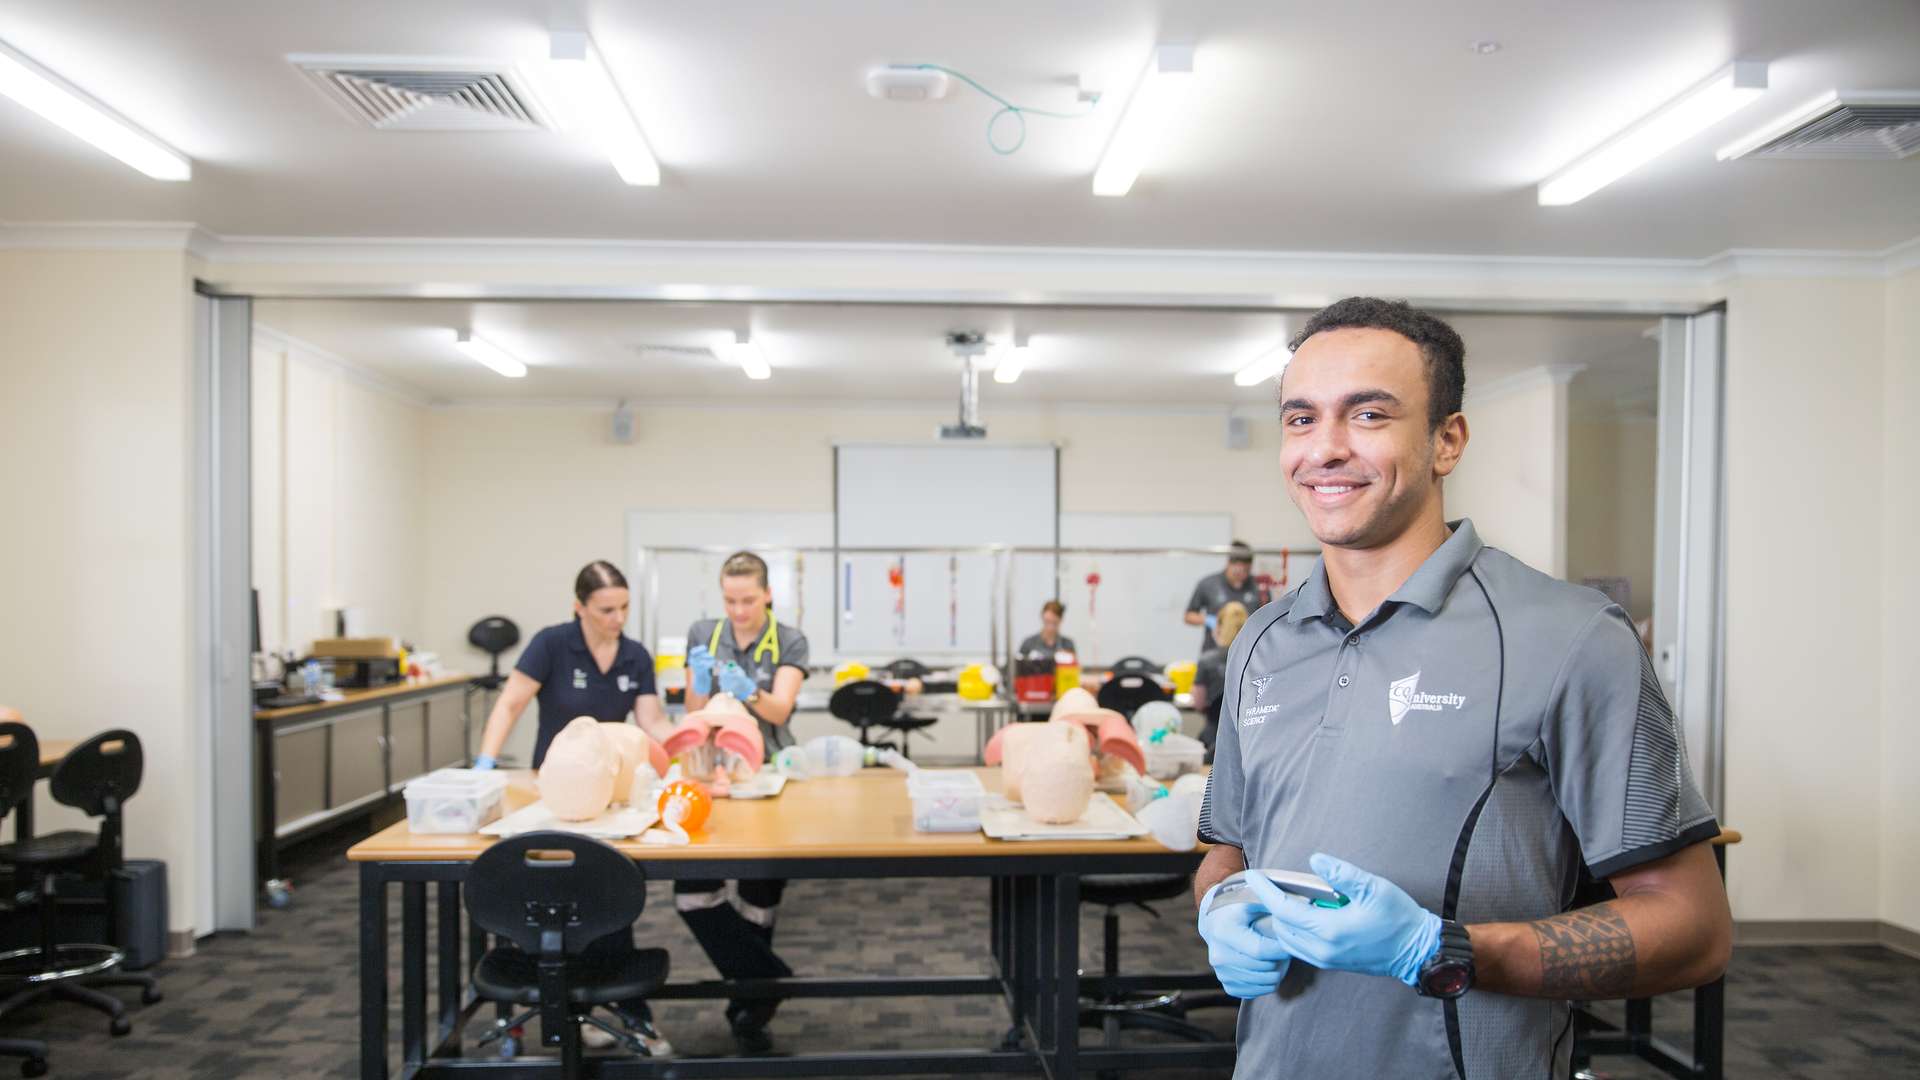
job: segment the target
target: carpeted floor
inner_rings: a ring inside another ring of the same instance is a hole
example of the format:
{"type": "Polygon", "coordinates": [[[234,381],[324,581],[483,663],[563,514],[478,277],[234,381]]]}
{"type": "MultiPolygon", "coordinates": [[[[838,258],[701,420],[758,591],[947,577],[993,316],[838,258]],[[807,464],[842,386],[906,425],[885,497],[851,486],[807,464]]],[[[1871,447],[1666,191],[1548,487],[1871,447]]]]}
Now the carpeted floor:
{"type": "MultiPolygon", "coordinates": [[[[298,891],[290,910],[264,910],[256,933],[206,938],[195,956],[160,966],[166,1001],[132,1009],[133,1034],[110,1040],[104,1017],[76,1005],[47,1003],[17,1015],[0,1034],[47,1038],[55,1077],[173,1080],[357,1076],[356,874],[341,855],[354,836],[336,836],[308,844],[288,861],[298,891]]],[[[1727,1076],[1857,1079],[1920,1076],[1920,962],[1884,949],[1860,948],[1750,948],[1737,950],[1728,991],[1727,1076]]],[[[985,973],[986,883],[908,880],[877,883],[795,882],[787,893],[778,938],[782,953],[804,974],[985,973]]],[[[993,1045],[1007,1023],[999,1000],[982,997],[790,1002],[772,1027],[781,1049],[799,1052],[837,1048],[926,1048],[993,1045]]],[[[1128,971],[1195,971],[1205,966],[1205,948],[1192,931],[1192,904],[1167,904],[1158,920],[1136,911],[1125,914],[1122,953],[1128,971]]],[[[719,1003],[665,1002],[656,1007],[660,1028],[682,1055],[732,1052],[719,1003]]],[[[672,947],[675,979],[713,977],[699,949],[690,947],[664,885],[654,885],[636,936],[672,947]]],[[[1657,1027],[1684,1039],[1689,1013],[1685,994],[1659,1002],[1657,1027]]],[[[1656,1077],[1660,1074],[1632,1060],[1600,1059],[1595,1072],[1624,1080],[1656,1077]]],[[[1099,915],[1090,910],[1083,931],[1086,968],[1098,966],[1099,915]]],[[[1234,1020],[1231,1010],[1210,1010],[1192,1018],[1228,1036],[1234,1020]]],[[[1220,1074],[1164,1072],[1136,1074],[1169,1080],[1220,1074]]]]}

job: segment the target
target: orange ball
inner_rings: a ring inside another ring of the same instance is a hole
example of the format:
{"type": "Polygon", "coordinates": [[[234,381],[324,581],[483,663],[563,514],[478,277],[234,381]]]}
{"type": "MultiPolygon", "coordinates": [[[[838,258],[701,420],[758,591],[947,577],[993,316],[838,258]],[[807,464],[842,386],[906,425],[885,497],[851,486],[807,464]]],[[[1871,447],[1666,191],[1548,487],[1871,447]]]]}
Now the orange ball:
{"type": "Polygon", "coordinates": [[[687,833],[697,832],[708,818],[711,810],[711,797],[704,785],[693,781],[681,779],[668,783],[662,788],[658,802],[658,810],[663,821],[674,821],[687,833]]]}

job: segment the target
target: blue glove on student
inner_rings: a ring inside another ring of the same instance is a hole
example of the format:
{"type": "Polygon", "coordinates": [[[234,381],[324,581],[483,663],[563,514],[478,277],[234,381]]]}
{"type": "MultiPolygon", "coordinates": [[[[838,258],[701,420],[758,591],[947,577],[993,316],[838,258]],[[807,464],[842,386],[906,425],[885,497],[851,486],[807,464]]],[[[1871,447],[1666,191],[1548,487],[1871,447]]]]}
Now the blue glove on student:
{"type": "Polygon", "coordinates": [[[1203,621],[1203,625],[1206,630],[1211,632],[1217,628],[1218,622],[1218,618],[1217,613],[1209,612],[1204,614],[1203,621]]]}
{"type": "Polygon", "coordinates": [[[476,756],[473,760],[472,768],[477,771],[484,771],[496,768],[496,761],[494,757],[486,754],[482,754],[476,756]]]}
{"type": "Polygon", "coordinates": [[[1250,1000],[1273,992],[1288,970],[1291,955],[1277,939],[1262,931],[1268,924],[1266,908],[1260,904],[1233,904],[1215,911],[1208,910],[1219,887],[1217,883],[1201,900],[1198,930],[1209,947],[1209,962],[1226,992],[1236,998],[1250,1000]]]}
{"type": "Polygon", "coordinates": [[[1319,968],[1394,977],[1411,987],[1417,985],[1420,968],[1439,948],[1442,919],[1417,903],[1394,883],[1326,854],[1316,853],[1309,860],[1311,869],[1351,901],[1341,908],[1324,908],[1297,900],[1277,902],[1280,891],[1260,875],[1249,874],[1255,893],[1267,901],[1273,919],[1268,931],[1296,957],[1319,968]]]}
{"type": "Polygon", "coordinates": [[[721,691],[743,702],[757,690],[757,683],[736,664],[729,662],[719,673],[718,680],[721,691]]]}
{"type": "Polygon", "coordinates": [[[715,660],[710,650],[703,645],[693,647],[687,654],[686,665],[689,675],[688,692],[703,696],[712,694],[715,660]]]}

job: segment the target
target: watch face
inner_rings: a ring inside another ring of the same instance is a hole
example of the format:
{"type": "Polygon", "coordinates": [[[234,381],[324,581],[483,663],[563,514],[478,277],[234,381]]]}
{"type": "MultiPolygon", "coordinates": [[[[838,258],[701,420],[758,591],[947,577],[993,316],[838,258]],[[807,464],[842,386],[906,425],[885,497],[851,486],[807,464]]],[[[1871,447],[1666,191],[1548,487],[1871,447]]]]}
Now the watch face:
{"type": "Polygon", "coordinates": [[[1429,997],[1452,998],[1462,995],[1471,985],[1471,967],[1463,962],[1442,962],[1432,965],[1422,976],[1423,988],[1429,997]]]}

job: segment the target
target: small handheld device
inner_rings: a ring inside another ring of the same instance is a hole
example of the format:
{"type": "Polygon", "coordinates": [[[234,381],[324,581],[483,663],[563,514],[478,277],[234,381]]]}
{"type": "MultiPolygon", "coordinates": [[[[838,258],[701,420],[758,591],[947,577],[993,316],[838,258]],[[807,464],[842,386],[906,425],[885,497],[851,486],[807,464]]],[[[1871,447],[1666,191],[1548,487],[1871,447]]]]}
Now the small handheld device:
{"type": "Polygon", "coordinates": [[[1241,870],[1223,879],[1209,907],[1210,911],[1234,904],[1262,903],[1260,898],[1245,881],[1246,875],[1257,872],[1286,894],[1323,908],[1337,909],[1346,905],[1350,900],[1321,877],[1312,873],[1269,869],[1241,870]]]}

